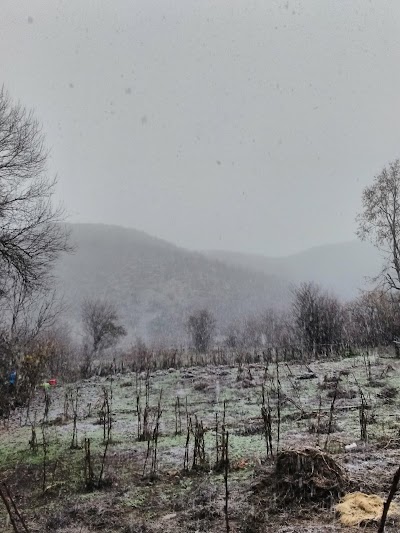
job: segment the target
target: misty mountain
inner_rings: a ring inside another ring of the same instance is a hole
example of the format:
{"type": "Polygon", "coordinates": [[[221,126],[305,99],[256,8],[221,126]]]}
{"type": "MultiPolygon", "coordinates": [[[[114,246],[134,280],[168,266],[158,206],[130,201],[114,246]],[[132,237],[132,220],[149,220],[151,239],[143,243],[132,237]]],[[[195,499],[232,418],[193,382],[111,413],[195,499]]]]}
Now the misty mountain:
{"type": "Polygon", "coordinates": [[[200,308],[208,308],[214,313],[221,330],[234,320],[250,314],[256,314],[268,307],[286,308],[290,300],[290,286],[303,281],[315,281],[346,299],[357,295],[359,289],[367,286],[365,278],[379,272],[381,261],[375,249],[368,245],[357,241],[318,247],[284,258],[270,258],[262,256],[220,251],[199,253],[186,250],[137,230],[98,224],[70,224],[71,238],[76,248],[73,254],[63,256],[57,268],[58,284],[68,306],[67,317],[75,331],[79,331],[81,302],[86,298],[106,298],[115,304],[131,340],[138,336],[143,338],[175,341],[185,337],[184,324],[190,312],[200,308]]]}
{"type": "Polygon", "coordinates": [[[378,251],[370,244],[358,241],[351,241],[342,243],[319,246],[290,256],[278,258],[272,258],[264,256],[222,251],[207,251],[207,256],[221,261],[228,265],[236,265],[253,272],[263,273],[267,275],[276,275],[290,283],[295,284],[305,281],[313,281],[334,292],[343,299],[350,299],[358,295],[360,289],[371,288],[371,278],[379,274],[382,264],[382,259],[378,251]]]}
{"type": "Polygon", "coordinates": [[[230,265],[202,254],[185,250],[136,230],[97,224],[70,224],[71,238],[77,250],[72,254],[63,256],[57,267],[58,284],[68,306],[68,320],[79,332],[80,306],[85,298],[105,298],[115,303],[124,325],[129,332],[130,340],[137,336],[154,339],[170,339],[175,341],[185,335],[184,323],[192,310],[206,307],[215,314],[218,324],[222,328],[235,319],[251,313],[257,313],[269,306],[284,306],[288,301],[287,285],[277,275],[247,270],[239,265],[230,265]]]}

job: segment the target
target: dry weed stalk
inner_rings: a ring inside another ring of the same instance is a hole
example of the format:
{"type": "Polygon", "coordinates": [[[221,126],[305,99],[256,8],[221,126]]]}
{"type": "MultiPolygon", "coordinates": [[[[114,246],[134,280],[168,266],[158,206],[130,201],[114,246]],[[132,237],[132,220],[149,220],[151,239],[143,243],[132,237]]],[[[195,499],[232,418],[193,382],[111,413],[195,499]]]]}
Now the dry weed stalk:
{"type": "Polygon", "coordinates": [[[332,431],[333,418],[334,414],[335,403],[337,398],[338,389],[340,381],[340,372],[336,381],[331,404],[330,409],[329,417],[328,428],[327,434],[324,446],[325,451],[326,450],[328,446],[330,435],[332,431]]]}
{"type": "Polygon", "coordinates": [[[142,410],[141,401],[141,385],[137,390],[136,404],[137,420],[137,437],[138,441],[150,441],[152,434],[151,428],[149,423],[150,411],[149,403],[150,393],[150,371],[148,370],[146,374],[145,383],[145,406],[142,410]]]}
{"type": "Polygon", "coordinates": [[[225,524],[226,532],[228,533],[230,532],[229,513],[229,488],[228,484],[229,468],[230,465],[229,460],[229,454],[228,450],[229,442],[229,432],[224,432],[224,439],[223,456],[224,476],[225,498],[224,508],[225,524]]]}
{"type": "Polygon", "coordinates": [[[158,442],[160,431],[160,421],[162,413],[161,403],[162,401],[162,390],[161,390],[157,406],[157,410],[155,418],[154,427],[152,431],[150,431],[150,435],[147,441],[147,449],[146,456],[144,464],[142,477],[144,478],[146,475],[146,471],[148,462],[151,454],[151,464],[149,476],[152,479],[156,479],[158,471],[158,442]]]}
{"type": "Polygon", "coordinates": [[[279,370],[279,363],[277,358],[276,361],[276,378],[277,400],[277,432],[276,451],[277,455],[279,452],[280,438],[281,416],[281,386],[279,370]]]}
{"type": "Polygon", "coordinates": [[[364,442],[368,442],[368,412],[369,406],[366,401],[365,396],[360,388],[360,395],[361,403],[359,407],[359,412],[360,434],[360,439],[364,442]]]}
{"type": "Polygon", "coordinates": [[[84,450],[85,454],[84,461],[84,467],[85,485],[87,490],[93,490],[94,486],[94,475],[92,461],[91,457],[90,442],[90,438],[85,438],[84,443],[84,450]]]}
{"type": "MultiPolygon", "coordinates": [[[[73,413],[73,424],[72,437],[70,447],[72,449],[79,449],[78,441],[77,424],[78,412],[80,393],[80,388],[76,386],[75,392],[75,396],[73,396],[72,390],[69,397],[73,413]]],[[[68,415],[68,407],[66,411],[64,407],[64,414],[67,412],[68,415]]]]}
{"type": "Polygon", "coordinates": [[[205,441],[204,440],[205,430],[202,421],[198,422],[197,416],[195,416],[195,424],[193,430],[194,441],[193,452],[192,470],[204,469],[206,466],[205,441]]]}
{"type": "Polygon", "coordinates": [[[177,396],[174,408],[175,410],[175,436],[180,435],[182,434],[182,430],[181,409],[180,400],[179,396],[177,396]]]}
{"type": "Polygon", "coordinates": [[[354,375],[354,379],[359,391],[360,397],[361,402],[359,406],[359,413],[360,435],[360,439],[364,442],[368,442],[368,426],[369,420],[368,411],[370,407],[360,385],[354,375]]]}
{"type": "Polygon", "coordinates": [[[400,479],[400,466],[395,473],[392,482],[388,497],[384,505],[381,519],[380,524],[378,529],[378,533],[384,533],[386,520],[391,503],[397,490],[400,479]]]}
{"type": "Polygon", "coordinates": [[[42,423],[41,427],[42,433],[42,447],[43,451],[42,472],[42,490],[43,494],[46,490],[47,472],[47,459],[49,443],[48,444],[46,429],[46,424],[42,423]]]}
{"type": "Polygon", "coordinates": [[[31,421],[31,437],[29,441],[29,446],[31,451],[35,454],[37,453],[38,449],[38,443],[36,429],[36,422],[37,414],[35,411],[34,419],[32,423],[31,421]]]}
{"type": "Polygon", "coordinates": [[[185,448],[183,471],[188,472],[189,470],[189,460],[190,440],[190,436],[192,432],[192,421],[191,417],[190,417],[187,423],[186,439],[185,444],[185,448]]]}
{"type": "Polygon", "coordinates": [[[15,533],[20,533],[18,522],[25,533],[29,533],[29,530],[23,517],[19,511],[14,499],[12,496],[8,487],[4,482],[0,488],[0,496],[5,506],[11,523],[15,533]]]}
{"type": "Polygon", "coordinates": [[[261,413],[263,421],[263,430],[266,443],[267,451],[267,455],[273,456],[272,433],[272,411],[270,403],[270,398],[268,390],[266,391],[264,383],[262,385],[262,398],[261,413]]]}
{"type": "Polygon", "coordinates": [[[42,421],[41,425],[42,439],[43,459],[42,464],[42,490],[43,494],[46,490],[47,474],[47,463],[48,449],[49,445],[47,436],[48,418],[51,401],[50,396],[47,390],[45,388],[44,393],[44,412],[42,421]]]}
{"type": "Polygon", "coordinates": [[[316,432],[317,436],[317,445],[319,448],[320,442],[320,438],[321,424],[322,404],[322,395],[320,395],[319,398],[319,402],[317,418],[317,428],[316,432]]]}
{"type": "Polygon", "coordinates": [[[226,401],[224,401],[223,414],[221,429],[219,427],[218,417],[216,417],[216,462],[213,469],[216,472],[220,472],[225,470],[227,462],[229,466],[228,449],[227,441],[226,418],[226,401]]]}

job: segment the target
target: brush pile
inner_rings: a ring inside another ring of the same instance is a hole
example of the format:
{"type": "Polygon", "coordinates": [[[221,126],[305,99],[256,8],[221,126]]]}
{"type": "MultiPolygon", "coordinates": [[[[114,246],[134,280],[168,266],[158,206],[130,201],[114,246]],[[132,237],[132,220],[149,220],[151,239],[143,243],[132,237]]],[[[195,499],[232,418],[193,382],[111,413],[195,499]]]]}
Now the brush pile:
{"type": "Polygon", "coordinates": [[[344,492],[348,482],[347,478],[343,470],[337,462],[328,454],[316,449],[306,449],[302,450],[289,450],[283,451],[277,455],[275,474],[276,478],[276,490],[279,500],[286,503],[293,502],[305,502],[309,501],[330,504],[333,500],[337,500],[344,492]]]}

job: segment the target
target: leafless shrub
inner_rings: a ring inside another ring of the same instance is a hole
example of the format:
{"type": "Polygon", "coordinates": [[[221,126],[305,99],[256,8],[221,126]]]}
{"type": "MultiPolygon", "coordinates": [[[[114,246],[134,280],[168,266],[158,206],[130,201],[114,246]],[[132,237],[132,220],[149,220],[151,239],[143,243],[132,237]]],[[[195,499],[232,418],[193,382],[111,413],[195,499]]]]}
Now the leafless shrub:
{"type": "Polygon", "coordinates": [[[101,351],[115,345],[122,336],[126,335],[126,331],[118,322],[118,316],[115,306],[110,302],[99,300],[88,300],[83,301],[81,310],[83,327],[88,339],[88,344],[86,344],[84,352],[84,362],[82,366],[82,375],[85,377],[90,374],[93,357],[101,351]]]}
{"type": "Polygon", "coordinates": [[[189,335],[194,348],[199,353],[206,353],[210,345],[215,328],[215,319],[211,313],[211,312],[206,309],[202,309],[191,314],[188,319],[186,326],[189,335]]]}

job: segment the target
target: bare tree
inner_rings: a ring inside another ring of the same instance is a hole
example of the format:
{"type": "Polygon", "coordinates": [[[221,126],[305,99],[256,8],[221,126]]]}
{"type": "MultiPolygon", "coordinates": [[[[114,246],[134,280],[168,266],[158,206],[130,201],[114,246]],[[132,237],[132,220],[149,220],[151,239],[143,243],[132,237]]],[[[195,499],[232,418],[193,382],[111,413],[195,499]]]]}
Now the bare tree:
{"type": "Polygon", "coordinates": [[[254,349],[259,349],[262,345],[262,330],[259,317],[255,315],[247,317],[244,322],[240,338],[242,347],[254,349]]]}
{"type": "Polygon", "coordinates": [[[68,240],[69,235],[62,223],[63,209],[55,207],[52,200],[57,180],[47,177],[46,166],[48,154],[44,146],[44,138],[39,124],[34,115],[19,104],[14,103],[5,90],[0,88],[0,356],[0,364],[3,369],[19,368],[26,354],[30,352],[39,334],[52,326],[60,309],[53,289],[52,268],[62,252],[71,250],[68,240]]]}
{"type": "Polygon", "coordinates": [[[291,324],[288,318],[283,312],[270,308],[266,308],[263,312],[258,315],[250,315],[245,318],[243,322],[233,321],[226,330],[226,345],[231,348],[238,349],[238,348],[245,349],[275,348],[288,346],[292,343],[290,336],[292,332],[291,324]]]}
{"type": "Polygon", "coordinates": [[[241,347],[242,337],[241,339],[242,333],[242,325],[238,320],[234,320],[226,329],[225,336],[225,343],[228,348],[233,349],[237,349],[241,347]]]}
{"type": "Polygon", "coordinates": [[[14,104],[4,88],[0,91],[0,280],[3,292],[7,290],[8,280],[18,278],[24,285],[32,290],[47,283],[53,264],[62,251],[69,250],[68,233],[61,224],[63,216],[62,209],[53,207],[52,199],[56,183],[55,179],[48,179],[46,165],[48,154],[44,147],[44,138],[39,124],[33,114],[18,104],[14,104]]]}
{"type": "Polygon", "coordinates": [[[126,335],[126,330],[119,323],[119,319],[115,307],[112,303],[100,300],[85,300],[82,305],[82,321],[84,330],[90,341],[90,347],[93,354],[105,349],[109,348],[116,344],[121,337],[126,335]]]}
{"type": "Polygon", "coordinates": [[[384,254],[385,262],[380,277],[386,286],[390,289],[400,290],[400,160],[397,159],[384,168],[374,179],[372,185],[364,189],[362,197],[363,210],[357,217],[358,225],[358,236],[363,240],[369,240],[384,254]]]}
{"type": "Polygon", "coordinates": [[[260,327],[262,334],[263,342],[263,346],[271,348],[281,346],[284,344],[284,340],[287,336],[288,331],[290,328],[286,322],[286,318],[283,313],[279,312],[272,308],[268,308],[260,315],[260,327]]]}
{"type": "Polygon", "coordinates": [[[190,315],[186,325],[190,337],[195,350],[200,353],[206,353],[210,346],[215,329],[216,323],[214,316],[207,309],[202,309],[190,315]]]}
{"type": "Polygon", "coordinates": [[[10,337],[18,342],[29,342],[48,329],[53,327],[57,319],[64,309],[62,298],[58,297],[55,289],[49,283],[46,290],[42,289],[33,291],[17,278],[9,282],[9,290],[5,293],[0,301],[0,306],[1,316],[3,323],[3,328],[7,330],[10,337]]]}
{"type": "Polygon", "coordinates": [[[304,348],[309,352],[321,353],[338,346],[342,343],[343,337],[343,324],[344,316],[342,307],[337,298],[324,291],[317,285],[313,283],[303,283],[293,290],[293,298],[292,308],[294,324],[304,348]]]}
{"type": "Polygon", "coordinates": [[[400,303],[397,293],[379,290],[365,292],[365,293],[355,300],[347,305],[347,317],[345,330],[348,343],[363,347],[370,347],[387,346],[400,339],[400,303]]]}

